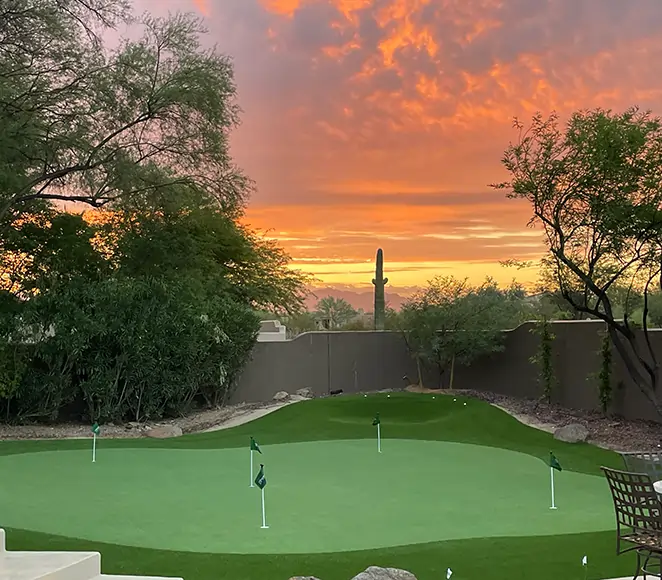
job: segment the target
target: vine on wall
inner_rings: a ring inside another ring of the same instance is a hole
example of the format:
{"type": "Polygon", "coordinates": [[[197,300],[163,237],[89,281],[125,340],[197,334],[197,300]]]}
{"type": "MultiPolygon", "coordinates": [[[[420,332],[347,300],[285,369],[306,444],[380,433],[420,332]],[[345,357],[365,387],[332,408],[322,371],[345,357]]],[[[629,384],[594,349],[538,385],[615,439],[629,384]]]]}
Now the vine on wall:
{"type": "Polygon", "coordinates": [[[539,336],[539,343],[538,352],[530,359],[532,363],[537,364],[539,371],[539,382],[543,389],[543,398],[547,403],[551,403],[551,396],[555,382],[555,378],[553,366],[553,344],[555,337],[552,331],[551,323],[547,318],[543,318],[531,331],[535,333],[539,336]]]}
{"type": "Polygon", "coordinates": [[[601,347],[599,353],[601,357],[601,363],[600,370],[597,376],[599,399],[602,412],[606,414],[611,404],[612,398],[612,362],[613,358],[612,351],[612,344],[610,336],[608,332],[604,330],[602,337],[601,347]]]}

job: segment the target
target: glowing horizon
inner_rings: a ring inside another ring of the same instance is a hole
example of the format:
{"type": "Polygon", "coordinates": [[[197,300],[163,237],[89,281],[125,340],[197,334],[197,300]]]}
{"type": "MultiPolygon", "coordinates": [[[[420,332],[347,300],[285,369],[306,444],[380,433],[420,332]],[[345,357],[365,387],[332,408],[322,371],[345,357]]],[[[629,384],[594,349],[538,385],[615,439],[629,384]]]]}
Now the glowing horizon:
{"type": "Polygon", "coordinates": [[[367,285],[376,248],[384,248],[386,270],[394,287],[420,286],[433,276],[450,274],[479,283],[489,274],[502,284],[516,279],[528,285],[536,280],[536,269],[518,270],[501,267],[500,260],[537,260],[545,251],[539,232],[527,228],[531,209],[488,186],[507,177],[499,161],[505,148],[516,135],[511,123],[515,116],[527,122],[535,112],[567,114],[578,109],[600,107],[621,110],[633,105],[662,110],[662,10],[658,0],[585,0],[581,3],[565,0],[315,0],[165,0],[157,5],[146,0],[133,0],[138,11],[198,10],[210,32],[208,42],[233,57],[243,122],[232,138],[234,158],[258,186],[244,222],[278,240],[293,258],[292,266],[313,273],[326,285],[367,285]]]}

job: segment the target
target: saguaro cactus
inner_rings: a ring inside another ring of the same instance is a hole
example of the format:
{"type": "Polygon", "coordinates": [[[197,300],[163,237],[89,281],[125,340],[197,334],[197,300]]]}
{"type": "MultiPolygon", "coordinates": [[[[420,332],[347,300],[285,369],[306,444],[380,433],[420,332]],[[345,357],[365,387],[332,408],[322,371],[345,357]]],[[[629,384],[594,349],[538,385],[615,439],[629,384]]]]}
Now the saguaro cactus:
{"type": "Polygon", "coordinates": [[[372,282],[375,287],[374,292],[374,312],[373,316],[374,320],[374,330],[384,330],[385,320],[385,300],[384,287],[388,282],[388,278],[383,278],[383,252],[381,248],[377,250],[376,259],[376,265],[375,278],[373,278],[372,282]]]}

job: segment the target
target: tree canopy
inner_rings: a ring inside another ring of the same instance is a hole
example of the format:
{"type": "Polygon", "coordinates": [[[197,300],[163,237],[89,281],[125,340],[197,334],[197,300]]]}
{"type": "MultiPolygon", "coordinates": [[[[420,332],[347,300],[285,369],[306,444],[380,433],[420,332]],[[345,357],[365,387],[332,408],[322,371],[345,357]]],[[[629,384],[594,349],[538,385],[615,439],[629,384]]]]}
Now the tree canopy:
{"type": "Polygon", "coordinates": [[[316,306],[316,313],[318,317],[328,325],[328,330],[336,330],[349,323],[352,319],[356,317],[357,312],[349,302],[342,298],[337,298],[332,296],[328,296],[319,300],[316,306]]]}
{"type": "Polygon", "coordinates": [[[251,183],[232,162],[228,146],[229,131],[239,122],[231,60],[214,50],[202,50],[199,36],[205,31],[200,21],[188,14],[178,14],[162,20],[148,15],[134,20],[126,0],[3,0],[0,11],[0,148],[4,151],[0,164],[0,220],[11,210],[17,212],[40,200],[71,200],[98,207],[167,191],[174,185],[209,196],[227,213],[237,213],[250,193],[251,183]],[[135,40],[123,39],[118,47],[111,50],[100,40],[103,33],[121,24],[133,23],[142,34],[135,40]]]}
{"type": "Polygon", "coordinates": [[[230,58],[200,45],[201,23],[190,15],[134,19],[125,0],[0,0],[0,207],[0,416],[7,420],[74,418],[84,420],[143,420],[182,413],[196,405],[217,405],[227,401],[255,342],[259,326],[258,310],[296,314],[302,308],[308,276],[289,268],[289,257],[279,246],[239,221],[252,184],[234,164],[228,149],[229,132],[239,120],[230,58]],[[120,24],[131,23],[140,34],[111,51],[102,42],[103,33],[120,24]],[[76,213],[63,209],[62,201],[77,201],[76,213]]]}
{"type": "Polygon", "coordinates": [[[495,186],[506,190],[509,197],[527,200],[531,205],[533,216],[530,224],[540,228],[549,249],[550,269],[563,297],[575,310],[605,321],[610,335],[630,374],[658,411],[662,411],[656,392],[659,379],[659,366],[655,352],[647,338],[648,298],[653,289],[659,290],[662,261],[662,215],[660,211],[662,196],[662,122],[648,112],[633,108],[621,113],[599,109],[574,113],[563,128],[555,114],[547,118],[537,115],[527,129],[517,122],[518,140],[507,148],[503,158],[504,165],[511,175],[511,180],[495,186]],[[631,321],[629,300],[638,296],[643,303],[642,320],[644,338],[640,340],[631,321]],[[614,302],[618,288],[624,305],[620,320],[614,302]]]}

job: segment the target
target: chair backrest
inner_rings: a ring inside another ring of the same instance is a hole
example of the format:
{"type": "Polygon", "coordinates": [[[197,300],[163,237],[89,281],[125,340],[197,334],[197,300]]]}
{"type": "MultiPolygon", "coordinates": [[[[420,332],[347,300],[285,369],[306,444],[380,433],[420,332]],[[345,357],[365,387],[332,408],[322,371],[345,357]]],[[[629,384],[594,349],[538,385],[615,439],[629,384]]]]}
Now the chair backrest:
{"type": "Polygon", "coordinates": [[[620,471],[602,467],[607,479],[613,499],[619,537],[622,535],[621,527],[629,528],[624,533],[662,534],[662,504],[653,486],[653,482],[648,474],[620,471]]]}
{"type": "Polygon", "coordinates": [[[634,473],[645,473],[649,475],[653,481],[657,481],[662,480],[662,451],[654,451],[650,452],[634,452],[620,453],[624,462],[626,471],[634,473]]]}

